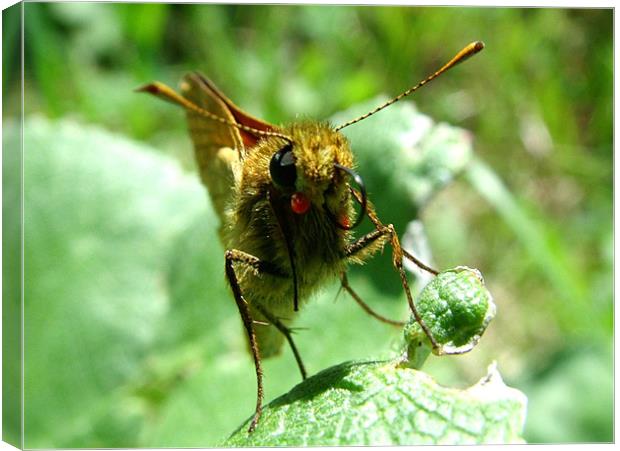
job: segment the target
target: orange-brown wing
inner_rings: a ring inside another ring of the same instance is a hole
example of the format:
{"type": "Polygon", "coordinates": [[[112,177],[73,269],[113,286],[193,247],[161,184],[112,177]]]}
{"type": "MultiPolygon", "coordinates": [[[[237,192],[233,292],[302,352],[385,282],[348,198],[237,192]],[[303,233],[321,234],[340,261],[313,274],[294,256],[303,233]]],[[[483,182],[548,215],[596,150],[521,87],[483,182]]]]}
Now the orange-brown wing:
{"type": "Polygon", "coordinates": [[[201,178],[208,190],[216,211],[223,223],[226,208],[232,198],[239,177],[241,164],[246,151],[254,147],[261,137],[260,133],[274,131],[275,127],[244,112],[218,90],[208,79],[197,73],[190,73],[184,77],[181,85],[182,95],[177,94],[170,87],[155,81],[136,90],[140,92],[146,92],[182,107],[186,110],[189,129],[201,178]],[[235,127],[234,124],[246,126],[245,130],[235,127]],[[255,129],[255,133],[246,128],[255,129]]]}
{"type": "MultiPolygon", "coordinates": [[[[186,109],[189,132],[194,145],[195,156],[201,178],[208,190],[214,207],[221,221],[224,222],[224,213],[227,206],[232,199],[241,161],[241,156],[246,151],[239,129],[203,116],[197,112],[190,109],[186,109]]],[[[181,92],[184,97],[196,105],[232,123],[237,123],[228,106],[195,74],[187,74],[181,84],[181,92]]]]}
{"type": "MultiPolygon", "coordinates": [[[[240,165],[247,151],[254,147],[261,137],[257,134],[207,118],[188,108],[187,117],[191,137],[194,144],[196,158],[202,179],[209,191],[215,208],[222,221],[226,206],[230,202],[240,169],[240,165]]],[[[199,73],[190,73],[185,76],[181,85],[181,92],[184,97],[198,106],[230,122],[240,124],[261,131],[273,131],[275,127],[244,112],[215,87],[213,83],[199,73]]]]}
{"type": "MultiPolygon", "coordinates": [[[[230,113],[238,124],[244,125],[264,132],[269,132],[276,131],[276,127],[247,113],[237,106],[216,87],[213,82],[203,75],[196,72],[185,77],[187,81],[190,77],[198,85],[222,102],[228,109],[230,113]]],[[[244,151],[253,148],[261,137],[256,134],[243,130],[238,130],[245,147],[244,151]]]]}

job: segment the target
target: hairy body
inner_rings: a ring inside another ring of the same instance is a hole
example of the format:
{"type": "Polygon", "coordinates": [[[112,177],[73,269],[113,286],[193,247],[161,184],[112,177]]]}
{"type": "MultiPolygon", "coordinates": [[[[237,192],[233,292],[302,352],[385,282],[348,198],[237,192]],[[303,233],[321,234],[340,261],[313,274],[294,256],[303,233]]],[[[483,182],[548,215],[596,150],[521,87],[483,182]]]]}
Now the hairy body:
{"type": "MultiPolygon", "coordinates": [[[[275,149],[283,145],[277,138],[271,138],[260,142],[246,158],[225,214],[223,235],[225,248],[241,250],[258,258],[265,264],[266,271],[258,271],[251,267],[240,268],[236,275],[254,319],[269,322],[255,307],[258,303],[280,318],[292,319],[294,314],[294,290],[292,269],[287,243],[292,244],[292,258],[296,267],[297,288],[300,305],[304,304],[314,292],[329,280],[336,279],[345,271],[350,258],[346,256],[347,249],[353,240],[352,232],[336,227],[324,206],[340,217],[351,218],[354,214],[345,178],[334,167],[334,162],[349,168],[353,166],[353,156],[346,138],[325,123],[308,122],[279,128],[281,132],[291,137],[295,144],[293,151],[298,171],[296,190],[304,192],[310,201],[309,210],[303,214],[296,214],[287,206],[290,193],[274,187],[268,168],[275,149]]],[[[258,325],[255,330],[262,358],[277,354],[281,347],[284,337],[276,328],[258,325]]]]}

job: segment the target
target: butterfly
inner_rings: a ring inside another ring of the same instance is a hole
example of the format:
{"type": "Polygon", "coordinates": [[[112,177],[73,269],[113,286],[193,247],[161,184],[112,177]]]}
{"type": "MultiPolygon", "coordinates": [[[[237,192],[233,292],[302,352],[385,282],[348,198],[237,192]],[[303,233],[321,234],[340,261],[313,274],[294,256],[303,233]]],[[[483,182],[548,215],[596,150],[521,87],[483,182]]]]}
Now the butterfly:
{"type": "Polygon", "coordinates": [[[412,299],[403,264],[404,257],[432,274],[438,273],[401,247],[397,233],[392,225],[381,222],[368,198],[362,176],[355,171],[355,156],[347,139],[340,130],[365,119],[412,93],[444,72],[482,50],[485,44],[478,41],[468,45],[439,70],[408,90],[363,115],[337,126],[324,121],[309,120],[277,126],[254,117],[234,104],[210,80],[198,73],[189,73],[182,81],[180,94],[162,83],[154,82],[137,89],[180,106],[185,110],[201,179],[208,191],[220,222],[219,236],[226,250],[224,257],[225,273],[246,332],[250,351],[254,359],[257,383],[257,396],[255,412],[249,428],[250,433],[256,428],[261,415],[264,395],[261,359],[279,354],[285,341],[290,345],[302,376],[306,378],[306,370],[292,335],[290,320],[319,287],[334,279],[340,279],[342,286],[364,310],[381,321],[396,325],[405,324],[383,317],[364,302],[349,284],[346,273],[350,264],[362,264],[388,243],[392,249],[392,262],[398,273],[412,313],[431,342],[435,353],[445,353],[421,318],[412,299]],[[372,222],[374,230],[357,238],[353,231],[366,217],[372,222]]]}

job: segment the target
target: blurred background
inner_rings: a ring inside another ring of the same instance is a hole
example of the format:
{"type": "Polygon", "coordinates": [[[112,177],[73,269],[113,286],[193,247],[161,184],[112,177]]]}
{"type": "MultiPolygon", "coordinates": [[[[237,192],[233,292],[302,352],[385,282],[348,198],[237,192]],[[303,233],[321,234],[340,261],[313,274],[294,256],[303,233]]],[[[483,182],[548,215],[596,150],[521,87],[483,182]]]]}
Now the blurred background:
{"type": "MultiPolygon", "coordinates": [[[[468,42],[481,39],[487,46],[483,52],[411,97],[421,113],[472,132],[475,163],[415,211],[425,226],[434,265],[442,269],[464,264],[482,270],[499,312],[477,349],[465,357],[432,359],[424,369],[442,383],[465,388],[484,375],[488,364],[495,359],[507,384],[524,391],[529,400],[525,437],[530,442],[609,442],[613,440],[612,113],[613,42],[611,9],[555,9],[194,5],[79,3],[25,3],[25,75],[26,152],[49,154],[44,161],[26,159],[26,447],[215,446],[251,414],[254,401],[254,370],[245,350],[237,312],[223,278],[223,249],[215,240],[216,220],[197,179],[183,115],[178,109],[131,90],[154,79],[175,86],[186,71],[201,70],[246,111],[275,124],[307,117],[323,119],[382,94],[395,96],[435,70],[468,42]],[[183,168],[130,174],[126,168],[145,168],[141,158],[116,155],[117,149],[132,147],[131,154],[152,155],[162,165],[183,168]],[[95,200],[79,186],[100,183],[107,195],[95,200]],[[105,150],[81,168],[72,155],[90,155],[95,147],[105,150]],[[64,143],[72,148],[60,162],[51,151],[64,143]],[[73,167],[75,179],[66,176],[63,167],[73,167]]],[[[337,288],[334,284],[299,317],[299,347],[312,374],[344,360],[380,357],[394,348],[400,334],[368,317],[344,295],[334,304],[337,288]]],[[[356,271],[354,281],[369,303],[384,313],[403,317],[407,308],[386,254],[375,263],[356,271]]],[[[20,69],[18,63],[19,9],[3,14],[3,74],[4,120],[18,116],[20,69]]],[[[288,349],[282,356],[266,363],[267,400],[287,392],[300,378],[288,349]]],[[[399,205],[382,205],[384,222],[399,213],[399,205]]],[[[383,165],[380,148],[374,164],[383,165]]]]}

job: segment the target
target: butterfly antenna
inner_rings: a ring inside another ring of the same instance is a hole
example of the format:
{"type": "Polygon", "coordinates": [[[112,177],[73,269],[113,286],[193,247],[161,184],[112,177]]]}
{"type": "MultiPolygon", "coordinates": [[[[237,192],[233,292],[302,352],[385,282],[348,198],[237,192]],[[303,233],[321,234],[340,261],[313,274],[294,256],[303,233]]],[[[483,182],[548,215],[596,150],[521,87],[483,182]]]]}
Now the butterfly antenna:
{"type": "Polygon", "coordinates": [[[365,114],[347,122],[335,128],[336,132],[346,127],[361,121],[398,101],[414,92],[421,87],[436,78],[443,73],[469,58],[479,52],[484,48],[484,43],[480,41],[476,41],[471,43],[459,52],[447,63],[437,71],[403,93],[379,106],[373,110],[365,114]]]}
{"type": "Polygon", "coordinates": [[[165,84],[158,82],[154,82],[135,89],[135,92],[145,92],[156,96],[172,103],[179,105],[184,108],[209,119],[237,128],[256,135],[266,137],[278,137],[284,139],[290,143],[294,142],[289,136],[276,132],[266,131],[257,129],[225,119],[197,105],[179,94],[165,84]]]}

